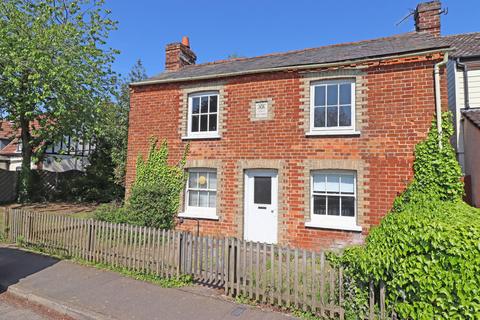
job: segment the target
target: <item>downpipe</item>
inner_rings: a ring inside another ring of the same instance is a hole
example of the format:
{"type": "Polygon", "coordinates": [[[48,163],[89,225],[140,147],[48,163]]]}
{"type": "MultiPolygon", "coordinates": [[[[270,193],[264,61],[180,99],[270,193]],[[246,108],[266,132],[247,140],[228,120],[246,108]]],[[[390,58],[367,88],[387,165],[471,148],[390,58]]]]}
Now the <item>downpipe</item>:
{"type": "Polygon", "coordinates": [[[448,53],[446,51],[442,61],[434,65],[434,71],[435,93],[435,102],[437,126],[439,148],[442,149],[442,128],[441,105],[441,95],[440,72],[440,67],[445,66],[448,61],[448,53]]]}

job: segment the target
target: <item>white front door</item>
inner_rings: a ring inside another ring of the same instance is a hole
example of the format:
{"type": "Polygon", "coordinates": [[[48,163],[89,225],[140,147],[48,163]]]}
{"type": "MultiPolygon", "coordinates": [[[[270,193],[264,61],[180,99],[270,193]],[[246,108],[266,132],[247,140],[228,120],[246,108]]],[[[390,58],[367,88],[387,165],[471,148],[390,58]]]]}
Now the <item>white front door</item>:
{"type": "Polygon", "coordinates": [[[276,170],[256,170],[247,170],[245,174],[245,189],[244,236],[245,240],[252,241],[270,243],[277,243],[278,213],[278,182],[276,170]]]}

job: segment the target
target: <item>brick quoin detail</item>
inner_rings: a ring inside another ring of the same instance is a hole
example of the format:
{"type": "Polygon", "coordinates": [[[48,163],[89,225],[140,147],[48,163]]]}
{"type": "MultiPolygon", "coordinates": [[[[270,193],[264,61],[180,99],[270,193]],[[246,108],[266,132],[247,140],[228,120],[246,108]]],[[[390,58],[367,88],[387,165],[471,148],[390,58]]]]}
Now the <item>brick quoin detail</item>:
{"type": "MultiPolygon", "coordinates": [[[[184,141],[179,126],[182,122],[180,103],[184,98],[184,83],[155,84],[132,87],[127,167],[127,190],[131,187],[135,174],[135,163],[139,154],[147,154],[149,137],[167,140],[170,148],[170,162],[175,165],[181,157],[186,143],[190,143],[189,162],[200,161],[204,163],[212,162],[221,167],[220,185],[222,189],[217,204],[218,220],[199,220],[199,234],[243,237],[243,170],[251,163],[279,170],[281,179],[279,186],[279,244],[314,249],[338,247],[361,242],[372,226],[377,225],[385,214],[389,211],[395,197],[405,189],[413,174],[414,146],[426,137],[435,113],[434,83],[433,70],[434,64],[442,60],[443,55],[439,53],[405,58],[391,59],[358,65],[351,65],[344,68],[361,70],[362,90],[356,93],[361,103],[360,136],[335,136],[305,137],[304,97],[305,71],[288,71],[222,78],[222,89],[228,98],[223,105],[225,114],[221,139],[184,141]],[[356,232],[309,228],[304,226],[310,214],[306,196],[309,191],[308,172],[313,163],[340,163],[347,167],[350,162],[362,167],[362,180],[356,183],[362,187],[361,220],[362,232],[356,232]],[[251,121],[252,101],[267,98],[274,102],[274,115],[265,121],[251,121]]],[[[196,232],[197,220],[185,219],[183,224],[177,225],[177,229],[196,232]]],[[[199,81],[190,81],[188,87],[203,87],[219,82],[199,81]]],[[[446,77],[442,74],[442,101],[446,102],[446,77]]],[[[327,73],[341,68],[306,70],[312,72],[327,73]]]]}

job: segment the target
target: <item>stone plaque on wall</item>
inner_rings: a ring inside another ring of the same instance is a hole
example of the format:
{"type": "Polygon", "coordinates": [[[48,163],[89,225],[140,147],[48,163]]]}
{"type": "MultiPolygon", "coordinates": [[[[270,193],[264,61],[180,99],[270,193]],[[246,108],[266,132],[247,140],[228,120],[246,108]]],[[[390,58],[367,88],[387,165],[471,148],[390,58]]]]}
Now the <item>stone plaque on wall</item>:
{"type": "Polygon", "coordinates": [[[255,103],[255,117],[258,118],[267,118],[268,116],[268,102],[266,101],[259,101],[255,103]]]}
{"type": "Polygon", "coordinates": [[[272,98],[261,98],[259,99],[255,99],[250,102],[250,118],[252,121],[271,120],[273,119],[274,113],[273,115],[274,102],[272,98]]]}

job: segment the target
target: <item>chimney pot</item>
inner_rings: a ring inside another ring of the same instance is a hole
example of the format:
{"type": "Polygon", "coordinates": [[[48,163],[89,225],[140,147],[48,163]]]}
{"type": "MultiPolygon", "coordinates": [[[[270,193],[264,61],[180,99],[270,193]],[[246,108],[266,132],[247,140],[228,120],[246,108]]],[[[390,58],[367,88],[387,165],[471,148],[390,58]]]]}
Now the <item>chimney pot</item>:
{"type": "Polygon", "coordinates": [[[435,36],[440,36],[441,31],[440,16],[442,12],[441,7],[441,2],[438,0],[426,2],[419,3],[416,8],[414,14],[415,23],[415,27],[417,32],[427,32],[435,36]]]}
{"type": "Polygon", "coordinates": [[[183,36],[182,39],[181,43],[185,46],[188,47],[190,47],[189,41],[189,37],[187,36],[183,36]]]}

